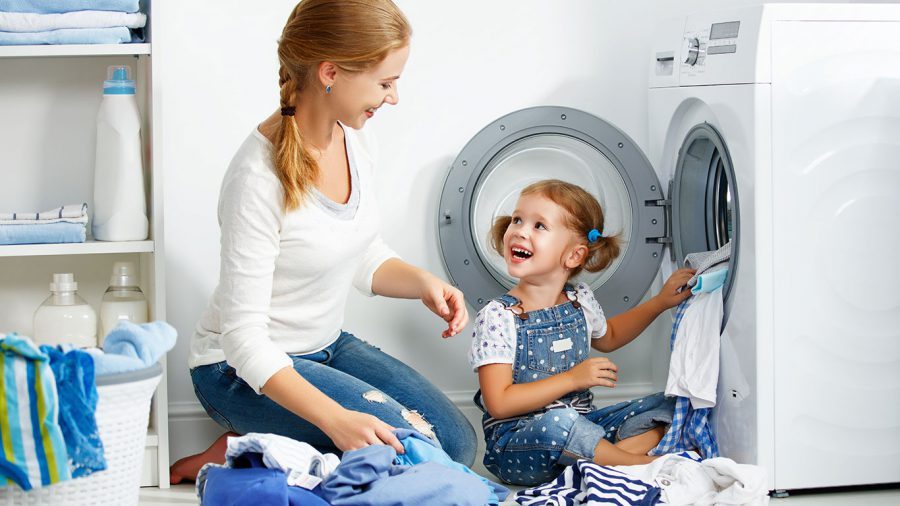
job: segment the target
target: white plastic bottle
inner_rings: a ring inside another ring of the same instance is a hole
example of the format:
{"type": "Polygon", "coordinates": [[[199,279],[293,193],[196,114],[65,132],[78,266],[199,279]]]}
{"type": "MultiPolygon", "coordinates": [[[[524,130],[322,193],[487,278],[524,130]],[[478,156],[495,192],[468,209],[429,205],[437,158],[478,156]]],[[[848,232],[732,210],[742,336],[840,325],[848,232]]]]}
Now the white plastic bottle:
{"type": "Polygon", "coordinates": [[[104,92],[97,118],[97,127],[92,234],[94,239],[104,241],[120,241],[145,240],[148,235],[140,131],[141,119],[135,96],[134,82],[131,78],[131,71],[129,66],[110,66],[108,70],[108,78],[104,83],[104,92]]]}
{"type": "Polygon", "coordinates": [[[54,346],[60,344],[67,343],[83,348],[97,346],[97,317],[93,308],[77,294],[77,284],[72,273],[55,273],[50,284],[51,295],[36,309],[33,319],[34,333],[34,341],[39,345],[45,344],[54,346]]]}
{"type": "Polygon", "coordinates": [[[113,273],[110,279],[110,285],[103,297],[100,307],[100,323],[99,346],[103,346],[104,339],[115,326],[122,320],[127,320],[136,323],[146,323],[148,319],[148,310],[146,298],[138,285],[134,264],[130,262],[114,262],[113,273]]]}

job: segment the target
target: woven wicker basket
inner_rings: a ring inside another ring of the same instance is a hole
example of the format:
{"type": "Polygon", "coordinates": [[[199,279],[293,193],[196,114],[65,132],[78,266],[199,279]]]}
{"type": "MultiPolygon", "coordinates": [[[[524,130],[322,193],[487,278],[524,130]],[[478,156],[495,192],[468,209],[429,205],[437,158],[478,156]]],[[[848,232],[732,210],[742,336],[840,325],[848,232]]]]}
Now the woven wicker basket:
{"type": "Polygon", "coordinates": [[[138,504],[140,483],[151,398],[160,379],[162,370],[159,365],[132,373],[97,377],[98,402],[96,416],[100,436],[103,442],[107,469],[85,477],[25,492],[15,484],[0,489],[0,504],[19,505],[45,504],[70,506],[83,505],[106,505],[125,506],[138,504]]]}

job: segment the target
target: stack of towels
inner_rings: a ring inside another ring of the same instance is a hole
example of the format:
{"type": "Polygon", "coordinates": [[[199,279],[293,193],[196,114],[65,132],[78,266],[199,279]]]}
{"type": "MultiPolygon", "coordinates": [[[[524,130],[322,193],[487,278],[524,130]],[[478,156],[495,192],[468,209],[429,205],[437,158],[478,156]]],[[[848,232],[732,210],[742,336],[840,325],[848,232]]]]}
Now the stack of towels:
{"type": "Polygon", "coordinates": [[[147,20],[146,15],[140,12],[139,0],[0,0],[0,45],[81,44],[116,44],[143,41],[143,29],[147,20]]]}
{"type": "Polygon", "coordinates": [[[63,206],[52,210],[38,213],[0,213],[0,245],[64,243],[78,243],[85,242],[88,219],[87,203],[63,206]]]}

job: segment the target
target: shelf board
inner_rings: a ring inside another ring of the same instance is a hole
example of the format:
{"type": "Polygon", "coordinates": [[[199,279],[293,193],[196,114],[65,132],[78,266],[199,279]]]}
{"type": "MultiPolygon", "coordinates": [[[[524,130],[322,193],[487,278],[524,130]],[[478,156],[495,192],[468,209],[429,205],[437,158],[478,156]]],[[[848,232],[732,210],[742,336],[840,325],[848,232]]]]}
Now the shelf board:
{"type": "Polygon", "coordinates": [[[155,248],[154,241],[150,240],[141,241],[109,242],[90,240],[84,243],[50,244],[18,245],[0,245],[0,257],[44,256],[61,255],[112,254],[153,252],[155,248]]]}
{"type": "Polygon", "coordinates": [[[34,45],[12,46],[0,46],[0,58],[35,57],[85,56],[124,55],[151,55],[151,43],[127,43],[125,44],[83,44],[61,45],[34,45]]]}

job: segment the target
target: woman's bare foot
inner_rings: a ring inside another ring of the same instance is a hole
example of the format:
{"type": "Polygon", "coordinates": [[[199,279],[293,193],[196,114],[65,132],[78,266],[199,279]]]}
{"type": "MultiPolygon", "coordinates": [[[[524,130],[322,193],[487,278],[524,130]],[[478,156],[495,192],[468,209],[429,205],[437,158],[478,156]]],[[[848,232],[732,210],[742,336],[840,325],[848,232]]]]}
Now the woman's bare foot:
{"type": "Polygon", "coordinates": [[[233,432],[226,432],[218,438],[204,451],[198,454],[188,456],[178,460],[170,468],[170,484],[176,484],[185,480],[194,482],[202,466],[208,463],[224,464],[228,437],[237,437],[240,435],[233,432]]]}
{"type": "Polygon", "coordinates": [[[595,448],[593,460],[597,464],[605,466],[630,465],[636,465],[647,464],[658,458],[654,456],[632,454],[605,440],[602,439],[595,448]]]}

